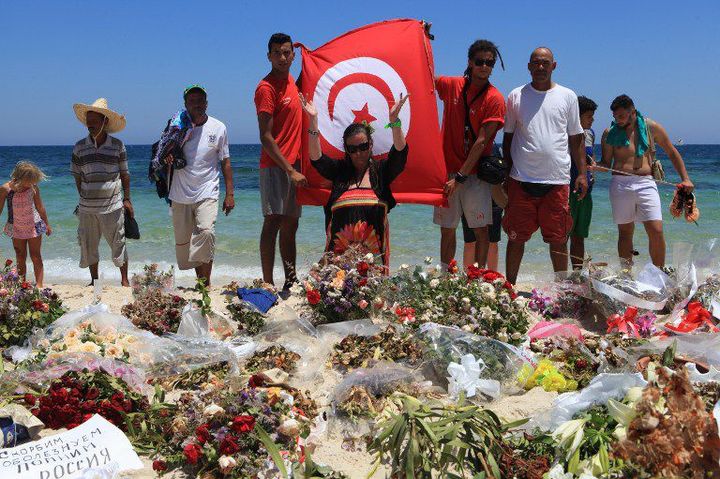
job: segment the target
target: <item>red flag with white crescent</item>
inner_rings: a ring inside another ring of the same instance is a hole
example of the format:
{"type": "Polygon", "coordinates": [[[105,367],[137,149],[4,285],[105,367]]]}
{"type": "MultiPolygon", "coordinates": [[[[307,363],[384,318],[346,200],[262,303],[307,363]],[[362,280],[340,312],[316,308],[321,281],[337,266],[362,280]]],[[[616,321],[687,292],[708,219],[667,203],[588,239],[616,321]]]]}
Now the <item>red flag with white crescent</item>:
{"type": "MultiPolygon", "coordinates": [[[[399,19],[372,24],[349,32],[312,51],[302,45],[302,70],[300,78],[300,90],[306,98],[312,100],[318,111],[318,121],[323,154],[339,160],[344,156],[342,133],[350,123],[366,121],[373,127],[373,157],[385,160],[392,144],[392,131],[384,126],[388,123],[389,109],[400,96],[410,95],[399,116],[410,149],[406,169],[392,184],[393,195],[398,202],[443,205],[443,188],[446,178],[434,83],[434,69],[431,45],[419,20],[399,19]]],[[[298,200],[302,205],[325,205],[329,196],[329,185],[310,164],[307,143],[308,119],[303,117],[303,136],[302,173],[308,178],[309,188],[298,188],[298,200]]]]}

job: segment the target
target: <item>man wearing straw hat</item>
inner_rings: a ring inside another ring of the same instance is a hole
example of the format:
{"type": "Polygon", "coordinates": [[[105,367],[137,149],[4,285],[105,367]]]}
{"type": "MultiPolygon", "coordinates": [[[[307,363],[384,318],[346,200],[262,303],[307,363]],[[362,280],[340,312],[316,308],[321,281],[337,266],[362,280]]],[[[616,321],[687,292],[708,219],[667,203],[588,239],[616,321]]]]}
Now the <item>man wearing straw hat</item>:
{"type": "Polygon", "coordinates": [[[89,267],[92,285],[98,277],[98,265],[99,259],[98,248],[101,235],[105,238],[111,250],[112,261],[120,269],[122,286],[129,286],[128,275],[128,258],[126,247],[124,224],[125,209],[129,215],[134,216],[130,193],[130,180],[125,145],[118,139],[108,134],[123,131],[126,124],[125,117],[109,108],[106,98],[99,98],[92,104],[74,104],[73,109],[79,121],[88,128],[89,135],[76,143],[73,150],[71,168],[79,195],[79,204],[76,211],[79,219],[78,238],[81,251],[80,268],[89,267]]]}

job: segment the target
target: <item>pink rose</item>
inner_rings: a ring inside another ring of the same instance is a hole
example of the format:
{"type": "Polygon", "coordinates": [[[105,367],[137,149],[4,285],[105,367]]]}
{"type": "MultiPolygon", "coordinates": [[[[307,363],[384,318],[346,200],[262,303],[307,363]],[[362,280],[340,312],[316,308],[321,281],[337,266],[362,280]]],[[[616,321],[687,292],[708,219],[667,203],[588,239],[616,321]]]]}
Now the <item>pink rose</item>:
{"type": "Polygon", "coordinates": [[[367,308],[368,304],[368,302],[367,301],[363,299],[358,302],[358,306],[363,310],[367,308]]]}

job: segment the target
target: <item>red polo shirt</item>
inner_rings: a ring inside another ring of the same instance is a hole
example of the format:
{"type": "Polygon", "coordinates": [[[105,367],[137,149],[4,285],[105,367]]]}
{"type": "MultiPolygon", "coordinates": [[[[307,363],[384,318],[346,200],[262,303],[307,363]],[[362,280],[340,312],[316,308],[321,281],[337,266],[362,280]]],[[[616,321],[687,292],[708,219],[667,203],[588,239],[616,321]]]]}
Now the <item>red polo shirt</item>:
{"type": "MultiPolygon", "coordinates": [[[[291,75],[284,79],[268,75],[257,86],[254,99],[257,113],[265,112],[273,116],[272,134],[282,154],[291,165],[300,159],[301,145],[302,123],[302,107],[299,100],[298,90],[291,75]]],[[[278,167],[263,147],[261,155],[259,168],[278,167]]]]}
{"type": "MultiPolygon", "coordinates": [[[[443,150],[448,174],[458,172],[467,157],[464,150],[465,132],[465,110],[462,92],[465,81],[465,77],[448,77],[442,76],[437,78],[435,82],[439,97],[444,102],[443,122],[442,126],[443,138],[443,150]]],[[[480,126],[488,122],[496,122],[500,123],[498,130],[503,127],[506,108],[504,98],[497,88],[490,84],[484,94],[470,105],[470,122],[476,136],[480,126]]],[[[487,139],[487,143],[482,155],[486,156],[492,153],[495,135],[487,139]]],[[[467,93],[467,101],[471,102],[475,97],[480,89],[471,84],[467,93]]],[[[470,172],[474,175],[477,171],[477,166],[470,172]]]]}

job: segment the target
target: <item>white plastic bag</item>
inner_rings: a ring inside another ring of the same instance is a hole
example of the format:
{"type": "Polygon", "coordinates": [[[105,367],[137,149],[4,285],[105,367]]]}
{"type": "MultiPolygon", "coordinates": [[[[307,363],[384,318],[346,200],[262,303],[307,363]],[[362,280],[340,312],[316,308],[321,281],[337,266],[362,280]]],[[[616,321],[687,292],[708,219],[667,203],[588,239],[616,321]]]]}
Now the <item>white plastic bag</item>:
{"type": "Polygon", "coordinates": [[[452,398],[458,398],[463,391],[467,398],[475,397],[477,393],[483,394],[492,399],[496,399],[500,397],[500,382],[496,380],[480,379],[480,375],[486,366],[482,359],[477,359],[471,354],[467,354],[462,357],[460,363],[451,362],[448,366],[447,371],[450,376],[448,379],[448,392],[452,398]]]}

